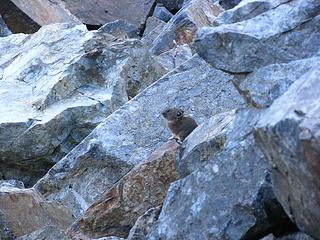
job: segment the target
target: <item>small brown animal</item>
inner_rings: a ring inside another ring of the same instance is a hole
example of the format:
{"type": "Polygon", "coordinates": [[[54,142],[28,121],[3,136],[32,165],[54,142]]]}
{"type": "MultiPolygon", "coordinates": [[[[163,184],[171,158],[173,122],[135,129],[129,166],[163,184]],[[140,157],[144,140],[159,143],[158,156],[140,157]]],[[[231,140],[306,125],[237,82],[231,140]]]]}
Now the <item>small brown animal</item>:
{"type": "Polygon", "coordinates": [[[162,112],[163,117],[167,120],[167,125],[168,127],[171,131],[173,135],[170,139],[175,139],[178,143],[182,143],[187,136],[198,126],[195,120],[192,118],[184,115],[184,111],[182,109],[176,108],[169,108],[162,112]]]}

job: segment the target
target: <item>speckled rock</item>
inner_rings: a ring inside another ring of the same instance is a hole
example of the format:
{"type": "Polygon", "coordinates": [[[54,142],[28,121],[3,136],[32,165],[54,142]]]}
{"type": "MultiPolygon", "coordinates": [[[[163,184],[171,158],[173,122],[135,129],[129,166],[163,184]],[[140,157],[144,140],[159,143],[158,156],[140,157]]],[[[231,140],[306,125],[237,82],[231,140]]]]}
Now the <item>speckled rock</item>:
{"type": "Polygon", "coordinates": [[[51,202],[46,202],[38,192],[34,189],[20,189],[8,187],[0,187],[0,206],[1,218],[11,233],[17,237],[25,235],[45,226],[49,225],[53,225],[65,230],[74,220],[74,218],[71,212],[63,206],[57,203],[51,202]]]}
{"type": "Polygon", "coordinates": [[[65,232],[56,227],[56,226],[49,225],[42,228],[31,233],[17,238],[16,240],[68,240],[70,239],[66,236],[65,232]]]}
{"type": "Polygon", "coordinates": [[[11,33],[11,31],[9,30],[2,17],[0,13],[0,37],[5,37],[10,35],[11,33]]]}
{"type": "Polygon", "coordinates": [[[24,186],[23,182],[15,180],[0,180],[0,188],[3,187],[12,187],[22,189],[24,188],[24,186]]]}
{"type": "Polygon", "coordinates": [[[107,33],[112,35],[118,38],[140,38],[139,33],[140,35],[140,32],[138,28],[136,26],[126,22],[125,20],[118,20],[111,22],[107,23],[100,28],[99,27],[99,32],[107,33]]]}
{"type": "Polygon", "coordinates": [[[171,20],[167,23],[162,32],[154,41],[151,46],[151,50],[154,54],[158,55],[171,49],[177,44],[191,44],[193,41],[197,30],[202,27],[207,26],[212,26],[216,17],[219,13],[223,11],[221,6],[209,0],[189,0],[183,7],[179,12],[174,15],[171,20]]]}
{"type": "Polygon", "coordinates": [[[156,17],[161,20],[165,22],[168,22],[173,16],[173,14],[168,11],[163,5],[157,4],[154,10],[153,15],[155,17],[156,17]]]}
{"type": "Polygon", "coordinates": [[[186,62],[176,69],[167,74],[112,114],[102,123],[83,141],[58,163],[35,185],[48,199],[54,199],[64,202],[77,216],[91,204],[134,166],[147,157],[158,147],[169,138],[170,134],[165,127],[164,120],[161,115],[162,111],[169,106],[182,106],[188,114],[194,116],[198,123],[202,123],[207,118],[214,114],[233,109],[243,106],[244,103],[231,82],[232,76],[214,69],[196,55],[190,60],[186,62]]]}
{"type": "Polygon", "coordinates": [[[232,24],[221,25],[214,28],[202,28],[197,34],[194,45],[198,53],[202,57],[214,67],[230,72],[238,73],[251,72],[258,68],[274,63],[287,63],[291,61],[315,56],[319,54],[320,43],[318,40],[320,37],[320,2],[317,0],[294,0],[282,4],[266,12],[248,20],[232,24]]]}
{"type": "Polygon", "coordinates": [[[256,132],[257,137],[266,155],[273,167],[272,174],[273,183],[276,195],[288,214],[301,230],[307,233],[316,239],[319,239],[320,233],[319,223],[320,219],[320,212],[314,209],[320,209],[320,183],[319,179],[320,169],[320,151],[319,147],[320,139],[320,131],[319,127],[320,111],[320,87],[319,82],[320,70],[319,65],[313,69],[310,70],[293,83],[287,92],[272,104],[261,117],[256,132]]]}
{"type": "Polygon", "coordinates": [[[116,236],[123,237],[127,237],[131,228],[132,228],[139,216],[143,215],[150,208],[155,207],[161,204],[166,195],[169,184],[177,179],[178,175],[175,169],[175,160],[178,154],[178,145],[175,140],[171,140],[163,145],[151,154],[149,158],[139,164],[121,179],[110,189],[103,194],[101,198],[88,208],[77,222],[73,224],[71,232],[91,237],[116,236]]]}
{"type": "MultiPolygon", "coordinates": [[[[192,239],[259,239],[277,226],[285,227],[284,222],[290,221],[285,215],[283,210],[273,194],[269,174],[271,169],[267,161],[257,145],[252,134],[253,127],[259,119],[259,112],[255,110],[239,110],[232,122],[227,126],[226,141],[223,146],[223,150],[217,153],[215,148],[209,149],[208,153],[213,153],[207,164],[183,178],[171,184],[161,212],[159,218],[151,232],[146,239],[152,240],[161,239],[175,240],[192,239]]],[[[223,120],[217,128],[222,128],[226,124],[223,120]]],[[[190,135],[187,141],[193,138],[195,133],[190,135]]]]}

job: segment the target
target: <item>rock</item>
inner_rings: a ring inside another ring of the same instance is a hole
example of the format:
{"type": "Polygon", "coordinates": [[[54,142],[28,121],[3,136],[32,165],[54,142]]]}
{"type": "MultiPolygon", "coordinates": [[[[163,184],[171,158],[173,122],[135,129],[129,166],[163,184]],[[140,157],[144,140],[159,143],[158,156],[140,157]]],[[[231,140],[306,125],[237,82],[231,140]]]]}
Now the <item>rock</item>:
{"type": "Polygon", "coordinates": [[[248,74],[244,79],[238,82],[234,80],[234,83],[240,93],[249,106],[260,108],[265,108],[271,105],[273,101],[282,95],[289,87],[293,82],[309,70],[316,66],[319,66],[320,58],[315,57],[301,60],[293,61],[288,63],[282,64],[275,64],[269,65],[265,67],[260,68],[252,73],[248,74]]]}
{"type": "Polygon", "coordinates": [[[161,113],[167,106],[181,106],[188,114],[193,115],[199,124],[214,114],[243,106],[243,102],[230,81],[233,77],[213,68],[197,56],[194,57],[173,71],[167,74],[112,114],[102,123],[83,141],[55,166],[35,185],[48,199],[54,199],[64,202],[77,216],[91,204],[134,166],[144,159],[148,158],[151,153],[170,137],[170,133],[166,129],[161,113]]]}
{"type": "Polygon", "coordinates": [[[138,218],[135,224],[131,229],[128,236],[127,240],[144,240],[147,235],[150,231],[152,227],[157,220],[159,216],[160,212],[162,206],[158,206],[150,209],[148,211],[138,218]]]}
{"type": "Polygon", "coordinates": [[[184,3],[184,0],[158,0],[158,3],[163,4],[163,6],[165,6],[169,11],[174,12],[175,12],[181,9],[184,3]]]}
{"type": "Polygon", "coordinates": [[[231,9],[238,5],[241,1],[242,0],[219,0],[219,4],[224,8],[227,9],[231,9]]]}
{"type": "Polygon", "coordinates": [[[164,6],[157,4],[154,10],[153,16],[165,22],[168,22],[173,16],[173,14],[168,11],[164,6]]]}
{"type": "Polygon", "coordinates": [[[226,24],[230,24],[234,23],[239,22],[253,18],[271,9],[272,9],[276,8],[282,4],[289,2],[289,0],[242,0],[238,5],[231,9],[223,12],[218,16],[216,20],[219,24],[219,25],[226,24]]]}
{"type": "Polygon", "coordinates": [[[24,186],[23,182],[15,180],[0,180],[0,188],[3,187],[10,187],[22,189],[24,188],[24,186]]]}
{"type": "Polygon", "coordinates": [[[313,240],[313,238],[306,234],[301,232],[296,232],[298,233],[294,233],[277,239],[284,240],[313,240]]]}
{"type": "Polygon", "coordinates": [[[112,112],[125,103],[129,97],[133,97],[144,88],[152,83],[165,73],[164,69],[157,65],[141,42],[137,40],[118,40],[102,31],[89,32],[83,24],[73,28],[65,24],[55,24],[41,28],[38,32],[32,35],[14,35],[0,39],[0,48],[3,53],[0,58],[0,172],[3,179],[15,179],[23,181],[27,186],[31,186],[39,178],[44,175],[51,166],[63,157],[89,134],[91,130],[107,117],[112,112]]]}
{"type": "Polygon", "coordinates": [[[0,16],[0,37],[6,37],[10,35],[11,34],[12,34],[10,30],[8,28],[3,19],[1,15],[0,16]]]}
{"type": "Polygon", "coordinates": [[[117,236],[126,238],[137,219],[149,209],[157,206],[161,204],[166,195],[169,184],[177,179],[178,175],[175,169],[175,162],[178,152],[178,144],[173,139],[163,145],[150,155],[148,159],[142,162],[134,168],[120,180],[110,189],[103,194],[101,198],[88,208],[72,227],[72,232],[80,233],[90,237],[117,236]]]}
{"type": "Polygon", "coordinates": [[[290,86],[289,90],[272,104],[261,117],[256,131],[256,135],[266,156],[273,167],[272,173],[272,177],[275,193],[279,201],[293,221],[297,224],[298,228],[319,240],[320,230],[318,223],[320,220],[320,212],[314,209],[320,209],[320,182],[319,180],[320,168],[319,162],[320,156],[319,144],[320,140],[319,118],[320,108],[319,102],[320,92],[319,80],[320,68],[318,66],[303,75],[290,86]]]}
{"type": "Polygon", "coordinates": [[[171,49],[177,45],[175,44],[191,44],[198,29],[205,26],[211,26],[219,13],[223,10],[220,5],[213,3],[209,0],[191,0],[185,4],[181,10],[168,22],[160,35],[156,38],[152,44],[151,49],[152,53],[158,55],[171,49]]]}
{"type": "Polygon", "coordinates": [[[50,0],[9,0],[27,15],[35,22],[40,26],[43,26],[54,23],[67,23],[76,25],[82,22],[79,20],[66,9],[65,8],[63,3],[59,0],[52,1],[50,0]]]}
{"type": "Polygon", "coordinates": [[[107,23],[100,28],[99,29],[100,32],[107,33],[112,35],[118,38],[124,38],[122,39],[129,38],[140,38],[139,35],[139,29],[135,26],[126,22],[127,21],[121,20],[115,20],[117,21],[107,23]]]}
{"type": "Polygon", "coordinates": [[[316,40],[320,38],[320,16],[318,16],[320,9],[320,2],[316,0],[312,0],[307,2],[303,0],[296,0],[285,3],[258,16],[248,20],[232,24],[223,25],[213,28],[202,28],[197,34],[194,45],[199,55],[216,68],[235,73],[251,72],[263,66],[274,63],[287,63],[291,61],[311,57],[319,54],[320,42],[316,40]]]}
{"type": "Polygon", "coordinates": [[[152,15],[152,12],[156,4],[156,0],[138,0],[134,1],[126,0],[109,1],[101,0],[96,0],[94,4],[91,2],[84,1],[64,0],[66,8],[79,19],[85,24],[94,25],[102,25],[108,22],[112,22],[120,19],[124,20],[130,24],[134,25],[140,29],[144,24],[148,16],[152,15]]]}
{"type": "Polygon", "coordinates": [[[188,44],[184,44],[186,45],[177,45],[177,47],[170,50],[159,55],[155,57],[155,59],[159,64],[164,69],[169,72],[182,64],[188,60],[192,58],[192,51],[188,44]]]}
{"type": "Polygon", "coordinates": [[[64,232],[55,226],[49,225],[42,228],[31,233],[17,238],[17,240],[67,240],[69,239],[64,232]]]}
{"type": "Polygon", "coordinates": [[[2,215],[1,219],[14,236],[18,237],[32,232],[48,225],[54,225],[61,229],[64,229],[74,221],[74,218],[69,210],[60,204],[53,202],[46,202],[38,192],[34,189],[21,189],[6,187],[0,187],[0,211],[2,215]]]}
{"type": "MultiPolygon", "coordinates": [[[[146,26],[144,31],[143,33],[143,37],[145,37],[146,36],[157,28],[158,28],[159,24],[162,28],[165,24],[165,22],[155,17],[152,16],[148,18],[146,22],[146,26]]],[[[158,36],[160,33],[159,31],[158,36]]]]}
{"type": "Polygon", "coordinates": [[[185,177],[191,173],[197,170],[202,166],[206,165],[210,159],[211,159],[217,154],[223,151],[226,138],[227,129],[234,119],[235,115],[235,111],[231,111],[222,113],[210,118],[210,119],[201,125],[196,128],[184,142],[182,145],[179,158],[177,160],[177,169],[181,178],[185,177]]]}
{"type": "MultiPolygon", "coordinates": [[[[171,184],[158,220],[153,229],[146,239],[258,239],[276,226],[286,227],[283,222],[288,220],[273,194],[269,175],[270,167],[256,143],[253,137],[252,130],[259,118],[259,112],[255,110],[245,110],[237,111],[236,117],[228,126],[226,141],[222,151],[211,158],[205,166],[200,168],[189,175],[171,184]]],[[[222,121],[218,129],[225,125],[225,121],[222,121]]],[[[216,149],[212,148],[212,153],[216,153],[216,149]]],[[[195,135],[191,134],[187,141],[195,135]]]]}
{"type": "Polygon", "coordinates": [[[8,27],[13,33],[33,33],[39,30],[40,26],[26,14],[14,4],[11,0],[6,0],[8,1],[3,1],[0,5],[0,14],[8,27]]]}

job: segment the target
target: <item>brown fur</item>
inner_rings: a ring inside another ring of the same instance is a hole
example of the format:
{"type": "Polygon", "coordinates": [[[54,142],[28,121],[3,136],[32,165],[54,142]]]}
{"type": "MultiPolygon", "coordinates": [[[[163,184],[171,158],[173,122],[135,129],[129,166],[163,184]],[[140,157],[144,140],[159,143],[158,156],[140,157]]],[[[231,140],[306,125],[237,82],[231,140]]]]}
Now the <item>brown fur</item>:
{"type": "Polygon", "coordinates": [[[173,138],[177,140],[179,142],[183,142],[188,135],[198,126],[195,120],[192,118],[184,115],[184,111],[182,109],[176,108],[169,108],[162,112],[163,117],[166,118],[168,127],[172,133],[173,134],[173,138]]]}

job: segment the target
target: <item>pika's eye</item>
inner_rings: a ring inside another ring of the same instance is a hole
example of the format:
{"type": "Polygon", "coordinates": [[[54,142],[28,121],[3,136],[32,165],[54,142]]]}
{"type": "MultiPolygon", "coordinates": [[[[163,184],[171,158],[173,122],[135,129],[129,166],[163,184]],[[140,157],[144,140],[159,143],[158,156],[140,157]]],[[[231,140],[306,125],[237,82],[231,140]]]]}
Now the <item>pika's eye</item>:
{"type": "Polygon", "coordinates": [[[177,112],[176,115],[176,117],[179,117],[183,114],[181,112],[177,112]]]}

